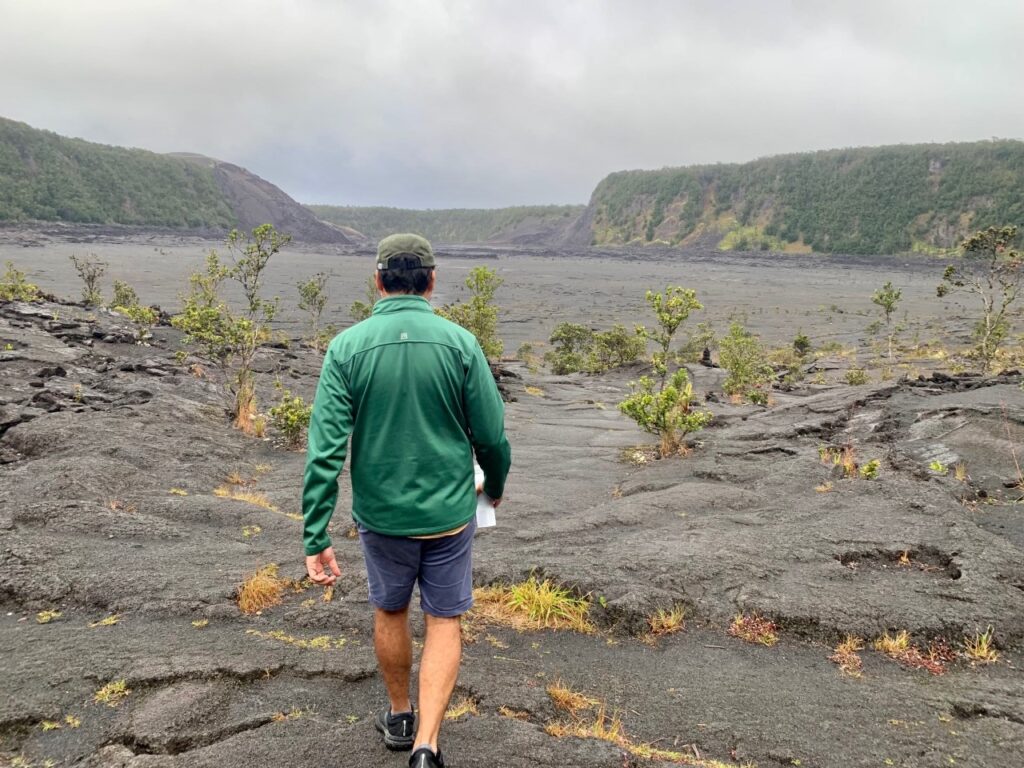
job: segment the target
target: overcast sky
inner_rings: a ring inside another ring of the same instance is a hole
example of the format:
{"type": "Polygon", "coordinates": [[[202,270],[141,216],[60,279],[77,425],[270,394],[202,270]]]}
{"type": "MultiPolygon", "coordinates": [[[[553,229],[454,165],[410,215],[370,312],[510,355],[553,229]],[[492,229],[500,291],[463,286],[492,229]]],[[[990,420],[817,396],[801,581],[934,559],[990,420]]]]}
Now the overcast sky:
{"type": "Polygon", "coordinates": [[[1024,3],[1019,0],[853,0],[849,2],[742,0],[508,0],[0,0],[0,115],[92,141],[167,151],[194,151],[246,166],[303,202],[431,208],[586,202],[596,182],[613,170],[744,160],[777,153],[834,147],[1024,136],[1024,3]]]}

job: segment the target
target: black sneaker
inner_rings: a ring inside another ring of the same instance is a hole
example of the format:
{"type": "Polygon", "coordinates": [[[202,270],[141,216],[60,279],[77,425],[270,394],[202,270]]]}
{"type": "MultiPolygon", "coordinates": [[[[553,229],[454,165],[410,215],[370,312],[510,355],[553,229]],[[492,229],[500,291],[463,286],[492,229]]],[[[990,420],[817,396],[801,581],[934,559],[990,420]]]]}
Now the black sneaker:
{"type": "Polygon", "coordinates": [[[435,753],[428,747],[421,747],[412,754],[409,761],[410,768],[445,768],[445,764],[440,749],[435,753]]]}
{"type": "Polygon", "coordinates": [[[390,750],[401,751],[412,749],[415,734],[415,713],[402,713],[398,715],[391,715],[390,707],[386,707],[378,712],[375,722],[376,729],[383,734],[385,746],[390,750]]]}

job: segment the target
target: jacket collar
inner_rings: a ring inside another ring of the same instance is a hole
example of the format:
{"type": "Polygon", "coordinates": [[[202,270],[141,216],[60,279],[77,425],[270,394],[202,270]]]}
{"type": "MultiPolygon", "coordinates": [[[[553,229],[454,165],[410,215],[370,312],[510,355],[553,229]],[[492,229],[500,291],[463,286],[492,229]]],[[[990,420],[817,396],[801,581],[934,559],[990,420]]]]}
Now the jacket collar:
{"type": "Polygon", "coordinates": [[[417,295],[408,295],[398,294],[379,299],[374,305],[372,315],[391,313],[405,310],[424,311],[433,312],[433,309],[428,301],[424,297],[417,295]]]}

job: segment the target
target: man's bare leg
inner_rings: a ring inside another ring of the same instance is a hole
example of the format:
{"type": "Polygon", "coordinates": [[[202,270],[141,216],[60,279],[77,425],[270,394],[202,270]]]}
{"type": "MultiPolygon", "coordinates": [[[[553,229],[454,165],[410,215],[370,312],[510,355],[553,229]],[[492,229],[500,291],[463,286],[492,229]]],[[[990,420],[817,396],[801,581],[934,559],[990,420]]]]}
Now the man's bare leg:
{"type": "Polygon", "coordinates": [[[425,614],[426,636],[419,670],[419,707],[415,748],[427,744],[437,753],[440,727],[457,679],[461,656],[461,617],[443,618],[425,614]]]}
{"type": "Polygon", "coordinates": [[[390,698],[391,714],[412,711],[409,693],[410,672],[412,661],[412,646],[408,620],[408,607],[399,611],[385,611],[381,609],[375,609],[375,650],[379,665],[390,698]]]}

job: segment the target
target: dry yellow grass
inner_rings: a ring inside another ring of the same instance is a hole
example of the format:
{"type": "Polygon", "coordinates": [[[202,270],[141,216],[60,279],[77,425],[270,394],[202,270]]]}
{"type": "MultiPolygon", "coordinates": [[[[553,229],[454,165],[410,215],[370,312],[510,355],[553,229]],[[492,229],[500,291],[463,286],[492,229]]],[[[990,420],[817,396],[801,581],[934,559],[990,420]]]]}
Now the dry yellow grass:
{"type": "Polygon", "coordinates": [[[545,393],[539,387],[533,386],[526,386],[524,391],[532,396],[541,398],[545,397],[545,393]]]}
{"type": "Polygon", "coordinates": [[[468,715],[479,715],[476,701],[472,698],[468,696],[464,696],[457,701],[452,703],[444,714],[444,719],[453,721],[468,715]]]}
{"type": "Polygon", "coordinates": [[[171,488],[168,492],[173,495],[182,496],[188,496],[188,492],[186,490],[179,488],[171,488]]]}
{"type": "Polygon", "coordinates": [[[599,701],[574,690],[560,680],[556,680],[548,685],[546,690],[549,697],[556,708],[575,716],[583,711],[599,705],[599,701]]]}
{"type": "Polygon", "coordinates": [[[71,714],[67,714],[64,719],[65,724],[72,729],[80,727],[81,723],[81,719],[71,714]]]}
{"type": "Polygon", "coordinates": [[[200,619],[198,620],[193,620],[191,623],[192,626],[197,629],[202,629],[206,628],[209,624],[209,619],[200,619]]]}
{"type": "Polygon", "coordinates": [[[827,493],[833,491],[833,484],[830,480],[825,482],[815,487],[815,491],[819,493],[827,493]]]}
{"type": "Polygon", "coordinates": [[[230,485],[240,486],[248,484],[244,477],[243,477],[239,471],[235,470],[228,474],[225,479],[225,482],[230,485]]]}
{"type": "Polygon", "coordinates": [[[56,610],[45,610],[37,613],[36,616],[37,623],[42,624],[47,624],[61,617],[63,612],[56,610]]]}
{"type": "Polygon", "coordinates": [[[887,631],[873,642],[873,646],[875,650],[890,656],[895,657],[899,656],[907,651],[911,645],[909,632],[902,630],[891,636],[887,631]]]}
{"type": "Polygon", "coordinates": [[[248,629],[245,634],[265,639],[274,640],[295,647],[304,649],[327,650],[344,648],[348,643],[348,638],[342,636],[334,637],[323,635],[310,638],[301,638],[290,635],[281,630],[274,630],[266,632],[253,629],[248,629]]]}
{"type": "Polygon", "coordinates": [[[834,653],[828,658],[839,666],[843,674],[852,677],[858,678],[862,676],[862,661],[858,652],[864,649],[864,641],[860,638],[848,635],[835,649],[834,653]]]}
{"type": "Polygon", "coordinates": [[[94,622],[89,623],[89,628],[95,628],[116,625],[120,620],[119,614],[113,614],[94,622]]]}
{"type": "Polygon", "coordinates": [[[243,613],[252,614],[281,603],[283,591],[293,583],[278,576],[278,566],[274,564],[269,564],[249,576],[238,589],[237,601],[240,609],[243,613]]]}

